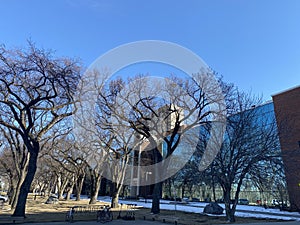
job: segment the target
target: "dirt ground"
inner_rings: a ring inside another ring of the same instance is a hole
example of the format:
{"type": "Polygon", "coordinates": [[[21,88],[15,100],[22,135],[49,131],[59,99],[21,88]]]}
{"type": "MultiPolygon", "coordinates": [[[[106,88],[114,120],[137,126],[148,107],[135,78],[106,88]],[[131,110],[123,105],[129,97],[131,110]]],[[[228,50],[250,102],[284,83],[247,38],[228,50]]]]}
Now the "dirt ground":
{"type": "MultiPolygon", "coordinates": [[[[70,208],[74,206],[88,206],[88,200],[82,200],[78,202],[74,201],[60,201],[55,204],[45,204],[47,198],[38,196],[35,201],[33,195],[29,195],[27,203],[26,212],[27,217],[24,222],[52,222],[65,221],[65,217],[70,208]]],[[[226,218],[219,216],[209,216],[197,213],[179,212],[177,210],[176,214],[172,211],[166,210],[162,210],[160,214],[155,216],[150,214],[150,209],[139,208],[134,210],[134,214],[136,219],[156,220],[162,222],[164,219],[166,223],[174,223],[175,219],[178,224],[189,225],[203,225],[222,224],[226,223],[226,218]]],[[[75,214],[74,219],[76,221],[96,221],[96,212],[92,212],[90,213],[85,213],[75,214]]],[[[276,222],[276,220],[266,220],[251,218],[240,218],[236,217],[237,223],[244,223],[267,222],[276,222]]],[[[125,216],[128,212],[132,213],[132,209],[128,211],[124,206],[118,209],[113,209],[114,220],[118,217],[119,213],[121,213],[121,216],[125,216]]],[[[0,209],[0,217],[10,216],[12,213],[9,206],[6,204],[3,209],[0,209]]],[[[102,202],[98,202],[95,206],[100,206],[106,204],[102,202]]]]}

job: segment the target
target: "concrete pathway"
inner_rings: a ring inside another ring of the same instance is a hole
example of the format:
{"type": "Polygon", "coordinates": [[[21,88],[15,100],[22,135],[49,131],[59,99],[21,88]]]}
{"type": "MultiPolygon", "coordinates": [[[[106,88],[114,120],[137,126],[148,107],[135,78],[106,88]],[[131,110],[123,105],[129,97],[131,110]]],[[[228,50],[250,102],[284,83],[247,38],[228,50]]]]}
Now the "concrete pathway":
{"type": "MultiPolygon", "coordinates": [[[[132,221],[118,220],[113,220],[113,221],[105,223],[105,224],[110,225],[166,225],[166,223],[162,223],[154,221],[136,220],[132,221]]],[[[76,221],[72,223],[67,222],[63,222],[37,223],[26,223],[26,225],[99,225],[103,223],[101,223],[94,221],[95,222],[90,221],[84,222],[85,221],[80,221],[76,222],[76,221]]]]}
{"type": "MultiPolygon", "coordinates": [[[[137,220],[133,221],[115,220],[111,221],[113,222],[109,222],[105,224],[110,225],[166,225],[166,223],[162,223],[154,221],[137,220]]],[[[300,224],[299,220],[298,222],[277,222],[271,223],[272,222],[267,222],[259,223],[261,222],[256,223],[240,224],[232,224],[235,225],[300,225],[300,224]]],[[[48,223],[26,223],[26,225],[69,225],[72,223],[66,222],[52,222],[48,223]]],[[[88,221],[90,222],[84,222],[78,221],[80,222],[75,222],[71,224],[78,225],[97,225],[102,224],[95,221],[95,222],[88,221]]],[[[228,225],[228,223],[226,224],[222,224],[224,225],[228,225]]]]}
{"type": "MultiPolygon", "coordinates": [[[[300,221],[294,221],[290,222],[259,222],[257,223],[237,224],[234,223],[233,225],[300,225],[300,221]]],[[[228,222],[227,224],[223,224],[224,225],[228,225],[228,222]]],[[[222,224],[218,224],[221,225],[222,225],[222,224]]]]}

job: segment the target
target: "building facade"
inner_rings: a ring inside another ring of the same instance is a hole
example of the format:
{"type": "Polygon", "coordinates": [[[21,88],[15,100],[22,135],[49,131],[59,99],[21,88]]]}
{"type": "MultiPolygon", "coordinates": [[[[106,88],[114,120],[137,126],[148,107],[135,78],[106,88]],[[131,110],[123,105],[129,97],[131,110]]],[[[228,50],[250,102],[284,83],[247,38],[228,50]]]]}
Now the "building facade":
{"type": "Polygon", "coordinates": [[[273,99],[278,129],[283,161],[284,161],[286,177],[291,207],[292,210],[296,211],[300,211],[300,86],[294,88],[280,93],[273,96],[272,95],[273,99]]]}

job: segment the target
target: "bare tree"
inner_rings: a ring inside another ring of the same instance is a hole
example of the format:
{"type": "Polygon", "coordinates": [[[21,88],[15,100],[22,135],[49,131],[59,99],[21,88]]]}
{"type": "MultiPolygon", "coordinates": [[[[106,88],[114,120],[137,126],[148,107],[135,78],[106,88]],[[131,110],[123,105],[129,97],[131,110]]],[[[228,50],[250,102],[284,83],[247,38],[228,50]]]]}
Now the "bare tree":
{"type": "Polygon", "coordinates": [[[128,121],[124,120],[126,116],[122,111],[116,111],[115,104],[117,96],[125,82],[121,78],[110,82],[108,89],[104,87],[99,92],[97,104],[97,122],[96,124],[98,135],[102,145],[106,146],[106,154],[108,155],[107,162],[103,163],[104,176],[110,180],[111,180],[111,191],[112,201],[111,203],[112,207],[118,207],[118,203],[119,195],[123,185],[126,173],[127,166],[131,157],[134,147],[136,139],[135,133],[128,121]]]}
{"type": "Polygon", "coordinates": [[[31,42],[27,50],[9,50],[2,46],[0,50],[0,125],[16,132],[22,137],[23,142],[30,154],[27,174],[21,187],[17,204],[13,216],[25,216],[25,207],[28,193],[36,171],[38,155],[40,151],[40,146],[43,136],[56,124],[60,122],[65,118],[73,114],[74,108],[72,95],[75,91],[80,75],[80,68],[77,63],[69,59],[57,59],[53,58],[51,53],[44,50],[37,49],[31,42]]]}
{"type": "Polygon", "coordinates": [[[10,184],[11,184],[9,193],[10,197],[10,203],[12,208],[15,208],[18,198],[21,186],[25,178],[29,161],[29,153],[26,148],[19,134],[13,130],[7,129],[0,127],[1,132],[5,140],[6,146],[6,150],[10,149],[10,152],[7,152],[8,155],[1,160],[3,165],[7,170],[10,174],[10,180],[11,178],[10,184]],[[8,158],[11,157],[11,159],[8,158]]]}
{"type": "Polygon", "coordinates": [[[75,195],[76,195],[75,199],[76,201],[80,201],[81,194],[84,180],[86,176],[86,170],[88,165],[84,159],[80,157],[80,155],[76,153],[80,152],[80,149],[76,142],[74,142],[73,145],[73,151],[69,154],[67,158],[70,163],[72,164],[75,169],[75,174],[74,187],[76,192],[75,195]]]}
{"type": "Polygon", "coordinates": [[[222,187],[224,196],[226,215],[229,222],[235,222],[235,213],[241,189],[247,179],[253,179],[262,175],[260,174],[274,162],[280,158],[280,152],[275,119],[271,109],[266,105],[259,106],[260,102],[259,99],[247,94],[235,90],[229,105],[231,107],[228,111],[227,126],[224,141],[220,151],[210,168],[211,176],[215,176],[217,182],[222,187]],[[235,196],[230,196],[233,191],[235,196]]]}
{"type": "MultiPolygon", "coordinates": [[[[214,113],[209,107],[211,103],[218,103],[221,99],[219,95],[217,85],[212,83],[206,87],[206,91],[210,90],[211,93],[215,93],[215,96],[205,95],[203,88],[193,79],[185,79],[172,76],[156,81],[148,77],[139,76],[126,82],[124,81],[115,83],[111,81],[105,97],[107,100],[110,96],[114,96],[111,102],[105,102],[109,107],[110,112],[120,124],[130,125],[135,133],[148,143],[145,149],[150,152],[153,157],[154,170],[152,174],[154,186],[152,206],[151,212],[156,213],[160,213],[159,201],[162,189],[162,181],[168,178],[171,174],[166,175],[161,172],[171,168],[170,162],[163,162],[171,156],[177,148],[183,136],[190,130],[199,125],[208,123],[214,113]],[[158,146],[165,142],[163,150],[158,146]]],[[[201,86],[208,83],[209,78],[200,73],[196,75],[202,83],[201,86]]],[[[199,137],[198,133],[192,141],[196,147],[199,137]]],[[[190,151],[194,151],[191,147],[190,151]]]]}

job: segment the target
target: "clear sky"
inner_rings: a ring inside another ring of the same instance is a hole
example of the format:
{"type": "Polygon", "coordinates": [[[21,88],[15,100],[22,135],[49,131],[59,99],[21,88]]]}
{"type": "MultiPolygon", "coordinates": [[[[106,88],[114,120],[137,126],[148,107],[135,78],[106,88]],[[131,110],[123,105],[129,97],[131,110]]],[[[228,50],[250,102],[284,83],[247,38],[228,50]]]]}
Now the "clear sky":
{"type": "Polygon", "coordinates": [[[211,67],[224,77],[225,81],[234,83],[243,90],[263,95],[265,100],[271,99],[271,95],[300,84],[300,0],[152,0],[31,0],[0,0],[0,42],[8,47],[19,46],[24,46],[30,37],[38,46],[56,50],[57,55],[81,58],[86,67],[99,56],[111,49],[125,43],[142,40],[161,40],[173,42],[188,48],[197,54],[211,67]]]}

